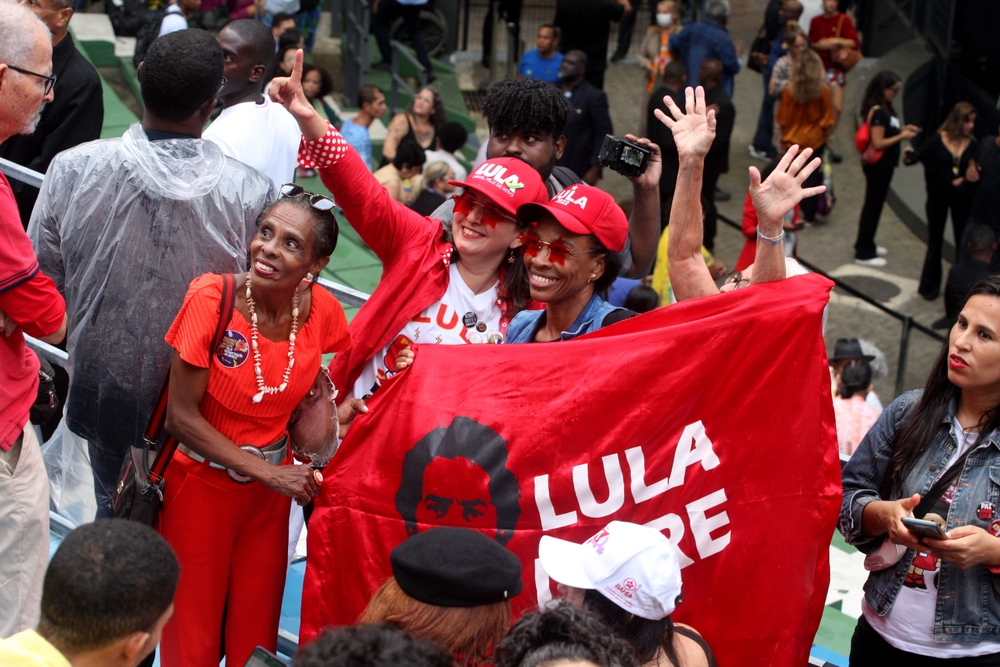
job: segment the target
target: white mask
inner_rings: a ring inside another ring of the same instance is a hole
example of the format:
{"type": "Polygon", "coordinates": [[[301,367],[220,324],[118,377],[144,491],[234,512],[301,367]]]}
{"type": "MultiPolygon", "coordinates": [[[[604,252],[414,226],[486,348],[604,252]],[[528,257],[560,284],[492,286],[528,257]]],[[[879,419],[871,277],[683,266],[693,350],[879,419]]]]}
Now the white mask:
{"type": "Polygon", "coordinates": [[[668,13],[657,13],[656,16],[657,24],[661,27],[669,27],[672,23],[672,14],[668,13]]]}

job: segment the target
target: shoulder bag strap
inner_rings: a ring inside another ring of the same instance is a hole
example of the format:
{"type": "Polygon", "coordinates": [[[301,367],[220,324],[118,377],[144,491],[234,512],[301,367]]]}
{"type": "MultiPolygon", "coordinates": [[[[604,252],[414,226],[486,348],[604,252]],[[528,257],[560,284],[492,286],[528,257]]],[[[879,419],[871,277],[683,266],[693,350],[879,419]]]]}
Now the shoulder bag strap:
{"type": "Polygon", "coordinates": [[[841,35],[842,31],[842,27],[845,16],[846,15],[842,13],[838,22],[837,28],[837,32],[836,36],[838,39],[841,35]]]}
{"type": "Polygon", "coordinates": [[[914,516],[920,518],[924,516],[950,486],[959,475],[964,468],[967,459],[973,450],[977,449],[979,444],[979,438],[972,446],[956,460],[954,464],[938,479],[921,499],[920,503],[913,511],[914,516]]]}
{"type": "MultiPolygon", "coordinates": [[[[209,350],[209,363],[220,343],[233,313],[235,297],[235,277],[231,274],[224,274],[220,304],[220,314],[209,350]]],[[[169,376],[168,371],[146,430],[145,437],[147,444],[151,445],[157,442],[164,428],[167,407],[169,376]]],[[[150,484],[159,484],[176,448],[179,443],[174,436],[169,434],[160,448],[148,474],[147,479],[150,484]]]]}

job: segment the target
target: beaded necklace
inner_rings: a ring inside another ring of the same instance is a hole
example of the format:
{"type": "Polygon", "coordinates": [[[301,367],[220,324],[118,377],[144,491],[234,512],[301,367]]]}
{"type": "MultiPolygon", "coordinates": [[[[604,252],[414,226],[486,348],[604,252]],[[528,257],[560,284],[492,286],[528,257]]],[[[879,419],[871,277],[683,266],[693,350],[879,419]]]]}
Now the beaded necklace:
{"type": "Polygon", "coordinates": [[[292,302],[292,323],[289,338],[288,363],[283,375],[281,384],[276,387],[270,387],[265,385],[262,375],[261,362],[261,357],[258,345],[258,337],[257,316],[251,290],[251,276],[248,271],[246,281],[246,299],[251,322],[251,345],[254,357],[254,368],[258,392],[252,397],[252,402],[256,404],[261,402],[265,394],[274,394],[282,392],[286,389],[291,371],[294,365],[294,354],[296,335],[298,326],[299,302],[298,289],[293,293],[292,302]]]}

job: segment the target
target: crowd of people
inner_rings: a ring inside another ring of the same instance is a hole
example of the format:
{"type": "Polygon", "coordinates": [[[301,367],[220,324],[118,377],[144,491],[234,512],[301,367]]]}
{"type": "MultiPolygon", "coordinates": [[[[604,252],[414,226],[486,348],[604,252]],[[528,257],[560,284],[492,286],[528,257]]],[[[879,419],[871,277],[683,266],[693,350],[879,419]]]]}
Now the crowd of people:
{"type": "MultiPolygon", "coordinates": [[[[38,192],[0,180],[0,581],[0,664],[137,666],[157,647],[164,667],[245,663],[275,650],[289,550],[324,479],[289,433],[289,419],[328,377],[337,399],[334,421],[342,437],[386,381],[415,362],[414,346],[566,342],[671,303],[707,298],[805,273],[794,258],[797,230],[824,220],[824,163],[840,161],[828,144],[844,110],[843,85],[860,40],[849,16],[829,0],[803,29],[799,1],[770,2],[759,58],[766,93],[751,153],[769,165],[750,168],[743,223],[746,245],[731,275],[714,256],[719,176],[726,172],[734,123],[733,76],[742,66],[727,29],[727,0],[705,0],[702,21],[684,23],[678,3],[658,1],[640,49],[644,130],[624,137],[649,152],[648,167],[633,180],[629,214],[601,188],[600,144],[613,131],[603,86],[609,21],[636,14],[628,0],[595,0],[589,28],[562,3],[513,78],[492,84],[482,107],[489,131],[477,162],[458,159],[469,132],[448,119],[440,93],[428,86],[390,120],[377,164],[369,129],[388,110],[381,89],[362,87],[353,119],[341,120],[325,100],[332,88],[328,72],[303,62],[315,6],[226,5],[230,20],[216,34],[179,24],[195,11],[187,0],[168,6],[136,70],[145,111],[121,138],[97,139],[101,125],[100,80],[66,35],[73,7],[39,0],[27,6],[0,1],[0,83],[0,154],[46,173],[38,192]],[[64,426],[87,441],[98,519],[71,532],[49,561],[48,481],[30,411],[38,396],[39,362],[23,335],[66,346],[69,357],[64,426]],[[165,470],[155,530],[120,518],[121,475],[163,399],[166,431],[180,443],[165,470]],[[349,325],[341,304],[316,282],[338,246],[338,209],[383,265],[381,280],[349,325]],[[295,177],[318,176],[333,198],[304,190],[295,177]]],[[[857,263],[878,267],[887,261],[874,235],[897,162],[925,164],[929,239],[919,293],[936,299],[941,288],[942,239],[949,209],[959,255],[945,285],[948,338],[923,390],[902,395],[883,409],[872,383],[888,371],[868,340],[840,339],[828,361],[838,446],[846,462],[840,531],[868,556],[869,581],[851,652],[851,665],[885,664],[887,660],[960,659],[955,664],[993,664],[1000,651],[1000,617],[993,578],[1000,569],[1000,526],[992,477],[1000,401],[1000,300],[995,213],[998,138],[974,139],[975,107],[959,102],[932,138],[903,151],[919,129],[901,123],[892,104],[902,85],[898,76],[885,70],[872,77],[859,109],[870,138],[863,157],[866,191],[855,248],[857,263]],[[939,527],[926,535],[906,522],[914,517],[939,527]]],[[[712,648],[696,630],[670,619],[682,598],[681,566],[675,546],[657,529],[614,520],[582,545],[543,536],[538,559],[561,593],[557,602],[512,619],[511,601],[522,589],[521,564],[501,536],[446,526],[413,534],[391,551],[392,577],[375,592],[356,626],[326,631],[296,655],[293,666],[372,665],[538,667],[570,662],[602,667],[715,666],[712,648]],[[625,597],[613,584],[624,576],[637,585],[625,597]]],[[[397,12],[411,28],[418,3],[383,0],[373,24],[380,47],[397,12]]]]}

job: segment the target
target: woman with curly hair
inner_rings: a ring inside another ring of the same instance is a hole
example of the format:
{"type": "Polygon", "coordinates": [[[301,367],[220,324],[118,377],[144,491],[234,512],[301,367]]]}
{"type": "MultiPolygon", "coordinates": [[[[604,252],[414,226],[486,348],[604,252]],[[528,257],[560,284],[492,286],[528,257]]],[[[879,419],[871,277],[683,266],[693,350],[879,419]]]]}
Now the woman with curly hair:
{"type": "MultiPolygon", "coordinates": [[[[793,66],[790,81],[781,94],[776,120],[781,127],[781,143],[785,150],[796,144],[802,149],[811,148],[816,156],[821,156],[826,143],[836,124],[836,117],[831,101],[829,86],[825,83],[823,65],[816,51],[808,50],[798,56],[793,66]]],[[[818,195],[801,200],[800,208],[804,222],[815,222],[817,213],[818,195]]],[[[803,187],[815,187],[823,184],[823,171],[817,167],[803,183],[803,187]]]]}
{"type": "Polygon", "coordinates": [[[495,656],[496,667],[552,667],[558,663],[573,663],[596,667],[638,667],[631,646],[615,635],[590,611],[577,607],[561,599],[548,609],[526,614],[512,627],[510,632],[497,648],[495,656]]]}
{"type": "Polygon", "coordinates": [[[397,146],[406,139],[414,139],[424,150],[436,150],[437,135],[447,121],[447,117],[441,96],[436,90],[430,87],[425,87],[419,91],[406,111],[395,115],[389,123],[383,147],[383,159],[387,164],[395,155],[397,146]]]}

